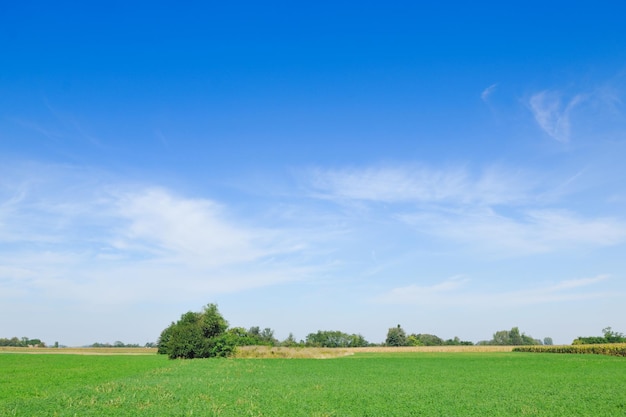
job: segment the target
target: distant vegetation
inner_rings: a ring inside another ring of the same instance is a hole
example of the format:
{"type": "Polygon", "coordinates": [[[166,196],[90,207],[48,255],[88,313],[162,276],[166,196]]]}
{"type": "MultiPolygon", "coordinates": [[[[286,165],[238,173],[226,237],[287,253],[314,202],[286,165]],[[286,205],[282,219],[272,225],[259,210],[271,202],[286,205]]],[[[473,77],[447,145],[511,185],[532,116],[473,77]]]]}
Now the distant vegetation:
{"type": "Polygon", "coordinates": [[[349,334],[338,331],[321,331],[321,330],[316,333],[309,334],[306,338],[305,346],[316,347],[364,347],[370,345],[362,335],[356,334],[349,334]]]}
{"type": "Polygon", "coordinates": [[[0,338],[0,346],[15,347],[46,347],[45,343],[38,339],[31,339],[27,337],[18,338],[14,337],[9,339],[5,338],[0,338]]]}
{"type": "Polygon", "coordinates": [[[590,354],[599,354],[604,355],[626,357],[626,343],[606,343],[604,344],[578,344],[559,346],[525,346],[517,347],[512,351],[521,352],[550,353],[590,354]]]}
{"type": "Polygon", "coordinates": [[[112,344],[108,343],[101,343],[97,342],[90,345],[87,347],[98,348],[134,348],[145,347],[147,348],[156,347],[156,344],[151,342],[145,344],[145,345],[141,346],[138,344],[126,344],[120,341],[116,341],[112,344]]]}
{"type": "Polygon", "coordinates": [[[180,358],[187,359],[231,356],[234,351],[236,344],[232,341],[237,338],[236,332],[227,334],[228,323],[219,312],[216,304],[209,304],[200,312],[188,312],[182,315],[180,319],[162,331],[157,344],[159,354],[167,354],[170,359],[180,358]]]}
{"type": "MultiPolygon", "coordinates": [[[[86,347],[97,348],[149,348],[156,347],[159,354],[166,354],[170,358],[194,358],[225,357],[233,355],[237,347],[252,346],[284,347],[345,348],[385,346],[393,347],[408,346],[473,346],[474,342],[461,340],[457,337],[445,340],[433,334],[419,333],[407,334],[400,325],[389,328],[384,342],[379,344],[369,342],[362,335],[346,333],[338,330],[319,330],[314,333],[309,333],[304,340],[297,341],[291,333],[286,339],[279,341],[274,335],[274,331],[268,327],[261,329],[258,325],[247,329],[240,327],[229,328],[226,320],[219,312],[216,304],[209,304],[200,312],[187,312],[161,332],[157,342],[143,345],[124,343],[118,340],[112,344],[96,342],[86,347]]],[[[509,330],[501,330],[494,333],[492,339],[478,342],[477,346],[553,346],[552,338],[536,339],[521,332],[517,326],[509,330]]],[[[604,336],[578,337],[573,341],[572,345],[609,344],[626,343],[626,336],[608,327],[602,330],[604,336]]],[[[20,338],[14,337],[9,339],[0,337],[0,346],[15,347],[47,347],[40,339],[20,338]]],[[[608,352],[623,352],[615,347],[604,349],[608,352]]],[[[538,349],[525,351],[560,351],[556,349],[538,349]]],[[[53,347],[59,347],[58,341],[53,347]]],[[[564,349],[570,352],[578,351],[564,349]]]]}
{"type": "Polygon", "coordinates": [[[444,340],[436,335],[428,334],[411,334],[407,336],[403,328],[399,325],[396,326],[389,329],[387,335],[385,342],[385,346],[444,346],[448,345],[452,346],[459,345],[473,345],[473,343],[469,341],[461,341],[457,336],[453,339],[444,340]]]}
{"type": "Polygon", "coordinates": [[[623,334],[618,332],[614,332],[610,326],[602,330],[604,336],[588,337],[579,337],[573,341],[573,345],[586,344],[596,344],[619,343],[626,343],[626,336],[623,334]]]}
{"type": "MultiPolygon", "coordinates": [[[[484,345],[504,345],[509,346],[532,345],[543,345],[542,341],[538,339],[534,339],[533,337],[520,332],[519,327],[513,327],[510,331],[504,330],[498,331],[494,334],[492,339],[488,341],[482,341],[477,344],[484,345]]],[[[551,342],[551,338],[547,338],[544,340],[551,342]]]]}

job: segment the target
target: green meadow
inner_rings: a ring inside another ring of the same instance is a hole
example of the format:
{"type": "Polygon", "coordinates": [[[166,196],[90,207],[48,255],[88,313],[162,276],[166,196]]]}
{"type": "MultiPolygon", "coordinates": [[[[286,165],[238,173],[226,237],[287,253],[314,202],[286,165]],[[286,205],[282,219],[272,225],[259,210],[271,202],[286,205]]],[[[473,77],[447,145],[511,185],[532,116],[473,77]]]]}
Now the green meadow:
{"type": "Polygon", "coordinates": [[[149,355],[88,356],[71,354],[39,355],[0,352],[0,416],[13,416],[318,416],[626,416],[626,362],[624,358],[594,355],[548,354],[500,352],[443,353],[362,353],[330,359],[224,359],[168,360],[165,356],[149,355]]]}

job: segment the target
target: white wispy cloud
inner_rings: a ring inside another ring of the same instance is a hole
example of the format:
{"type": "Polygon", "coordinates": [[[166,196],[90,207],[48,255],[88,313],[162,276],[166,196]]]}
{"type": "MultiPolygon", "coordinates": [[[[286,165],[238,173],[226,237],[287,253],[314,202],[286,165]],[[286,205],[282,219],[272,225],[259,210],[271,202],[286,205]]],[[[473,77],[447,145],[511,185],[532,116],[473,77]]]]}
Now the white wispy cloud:
{"type": "Polygon", "coordinates": [[[246,228],[227,221],[224,208],[215,202],[205,199],[189,199],[177,197],[163,188],[151,188],[138,192],[125,194],[117,202],[119,215],[128,221],[114,245],[125,248],[141,245],[148,250],[170,254],[180,258],[206,265],[220,265],[238,262],[247,262],[276,253],[284,252],[287,248],[278,244],[278,232],[270,230],[255,230],[251,227],[246,228]]]}
{"type": "Polygon", "coordinates": [[[560,142],[569,142],[571,135],[571,116],[573,109],[585,100],[585,96],[581,94],[576,95],[569,100],[565,100],[562,94],[552,91],[542,91],[531,96],[529,100],[529,105],[535,119],[541,129],[554,139],[560,142]]]}
{"type": "Polygon", "coordinates": [[[385,166],[345,169],[317,170],[311,171],[310,180],[316,197],[338,200],[358,200],[374,202],[396,203],[407,202],[467,204],[507,204],[527,199],[531,189],[538,185],[529,173],[504,169],[496,166],[488,167],[475,174],[463,166],[438,169],[416,165],[406,165],[395,167],[385,166]]]}
{"type": "Polygon", "coordinates": [[[269,228],[254,224],[254,219],[242,219],[229,211],[228,207],[206,198],[188,198],[161,187],[114,184],[110,183],[95,185],[89,172],[80,172],[39,166],[41,176],[33,172],[24,181],[0,183],[0,266],[0,294],[29,293],[90,303],[104,302],[108,303],[163,299],[243,290],[307,278],[321,264],[313,267],[301,253],[306,246],[306,238],[292,230],[278,227],[269,228]]]}
{"type": "Polygon", "coordinates": [[[601,288],[603,283],[609,279],[609,275],[598,275],[592,277],[567,280],[508,291],[492,291],[472,288],[470,279],[457,276],[446,279],[438,283],[426,286],[414,284],[408,286],[392,288],[376,298],[374,302],[384,304],[440,305],[471,306],[475,307],[486,306],[494,307],[519,306],[599,298],[608,298],[621,296],[601,288]]]}
{"type": "Polygon", "coordinates": [[[536,253],[543,253],[583,246],[600,247],[620,244],[626,241],[626,220],[613,216],[585,216],[559,206],[559,202],[571,192],[583,175],[582,170],[561,180],[554,177],[546,179],[531,172],[500,167],[491,167],[473,173],[465,167],[443,169],[409,166],[397,166],[334,170],[316,170],[311,175],[312,196],[343,204],[355,201],[364,204],[385,203],[382,214],[409,225],[419,233],[433,236],[455,244],[462,243],[472,252],[482,252],[502,256],[523,256],[536,253]]]}
{"type": "Polygon", "coordinates": [[[519,211],[515,216],[498,214],[495,210],[486,209],[427,212],[419,212],[397,216],[420,232],[466,245],[468,251],[508,256],[522,256],[531,254],[551,252],[579,247],[602,247],[620,244],[626,241],[626,223],[619,219],[607,217],[586,219],[564,210],[539,210],[519,211]]]}
{"type": "Polygon", "coordinates": [[[453,276],[443,281],[430,285],[425,285],[413,284],[406,286],[394,288],[388,291],[376,299],[377,302],[395,304],[407,304],[420,303],[429,300],[438,299],[449,295],[458,293],[469,281],[466,277],[460,276],[453,276]]]}
{"type": "Polygon", "coordinates": [[[494,83],[482,91],[481,95],[481,99],[486,102],[487,102],[488,98],[491,96],[496,89],[498,84],[496,83],[494,83]]]}

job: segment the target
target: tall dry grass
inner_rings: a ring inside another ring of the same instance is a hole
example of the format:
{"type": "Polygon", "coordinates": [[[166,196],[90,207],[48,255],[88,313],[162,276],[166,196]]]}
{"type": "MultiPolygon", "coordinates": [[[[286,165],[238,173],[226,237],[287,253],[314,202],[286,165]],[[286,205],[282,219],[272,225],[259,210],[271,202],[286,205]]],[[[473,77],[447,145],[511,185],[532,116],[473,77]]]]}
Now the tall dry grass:
{"type": "Polygon", "coordinates": [[[513,346],[423,346],[401,347],[369,347],[347,348],[328,348],[296,347],[292,348],[284,347],[254,346],[244,346],[237,349],[235,357],[240,358],[314,358],[321,359],[332,358],[350,355],[357,353],[391,353],[414,352],[447,352],[451,353],[458,352],[512,352],[513,346]]]}
{"type": "MultiPolygon", "coordinates": [[[[422,346],[400,347],[374,347],[340,348],[289,347],[244,346],[237,348],[235,358],[306,358],[325,359],[351,355],[357,353],[387,353],[418,352],[511,352],[514,346],[422,346]]],[[[0,347],[0,353],[54,354],[104,355],[153,355],[157,353],[157,348],[92,348],[88,347],[78,348],[33,348],[11,347],[0,347]]]]}
{"type": "Polygon", "coordinates": [[[54,348],[22,347],[0,347],[0,353],[15,353],[38,354],[69,354],[92,355],[152,355],[156,354],[157,350],[156,348],[112,348],[93,348],[89,347],[73,348],[54,348]]]}

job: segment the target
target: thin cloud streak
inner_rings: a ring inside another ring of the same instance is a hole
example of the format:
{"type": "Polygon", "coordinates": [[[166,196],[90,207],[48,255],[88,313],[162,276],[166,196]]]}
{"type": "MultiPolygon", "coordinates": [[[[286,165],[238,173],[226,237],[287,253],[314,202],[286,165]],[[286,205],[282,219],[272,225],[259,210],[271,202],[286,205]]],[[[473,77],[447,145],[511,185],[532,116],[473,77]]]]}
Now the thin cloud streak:
{"type": "Polygon", "coordinates": [[[502,215],[490,209],[460,210],[448,212],[418,212],[411,214],[398,215],[398,219],[406,223],[420,232],[466,245],[468,251],[513,256],[524,256],[532,254],[551,252],[579,247],[602,247],[620,244],[626,241],[626,223],[616,218],[605,218],[585,219],[565,210],[538,210],[522,211],[515,217],[502,215]]]}
{"type": "Polygon", "coordinates": [[[475,308],[517,306],[522,306],[601,298],[612,298],[622,295],[613,293],[607,290],[592,291],[610,278],[608,275],[598,275],[593,277],[566,280],[556,283],[534,288],[526,288],[513,291],[493,292],[483,290],[478,291],[468,286],[472,282],[466,278],[453,277],[432,285],[424,286],[414,284],[407,286],[394,288],[375,298],[373,302],[380,304],[391,304],[398,305],[407,304],[414,305],[470,307],[475,308]]]}
{"type": "Polygon", "coordinates": [[[478,174],[473,174],[465,167],[454,167],[446,169],[435,169],[418,166],[402,166],[398,167],[373,167],[357,169],[327,170],[313,170],[309,175],[314,197],[340,201],[351,200],[392,203],[413,202],[426,203],[474,204],[489,205],[521,203],[529,198],[530,191],[538,185],[525,174],[521,172],[514,172],[496,167],[488,167],[478,174]]]}
{"type": "Polygon", "coordinates": [[[228,208],[208,199],[192,199],[179,196],[164,188],[105,184],[94,190],[88,172],[83,172],[82,182],[74,180],[71,189],[64,185],[66,172],[56,177],[49,170],[47,182],[27,181],[28,187],[1,187],[0,194],[4,201],[0,205],[0,245],[5,246],[0,258],[0,297],[18,290],[24,296],[42,296],[82,303],[103,303],[153,301],[232,292],[306,279],[324,268],[323,262],[313,263],[303,252],[307,250],[307,237],[286,228],[267,228],[250,225],[254,220],[243,221],[228,212],[228,208]]]}
{"type": "Polygon", "coordinates": [[[562,95],[556,92],[542,91],[531,96],[529,100],[529,105],[535,119],[542,130],[551,137],[559,142],[566,143],[570,141],[571,135],[571,114],[574,108],[585,100],[585,96],[580,94],[576,95],[564,105],[562,95]]]}
{"type": "Polygon", "coordinates": [[[496,82],[485,89],[481,94],[481,99],[485,102],[487,102],[489,98],[494,92],[496,89],[498,85],[496,82]]]}
{"type": "Polygon", "coordinates": [[[341,204],[354,202],[371,206],[385,204],[379,214],[408,225],[418,233],[433,236],[451,243],[466,245],[466,250],[473,253],[481,252],[501,256],[524,256],[580,247],[603,247],[621,244],[626,241],[626,223],[622,218],[607,216],[588,217],[559,207],[560,200],[566,197],[583,174],[582,170],[564,181],[540,184],[540,176],[492,167],[472,176],[467,169],[457,168],[435,170],[422,167],[373,167],[360,169],[316,171],[311,175],[312,196],[341,204]]]}

